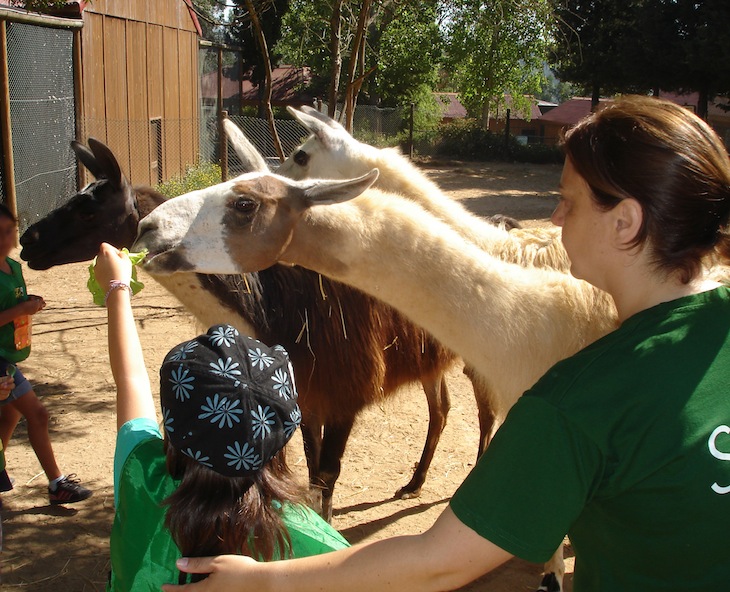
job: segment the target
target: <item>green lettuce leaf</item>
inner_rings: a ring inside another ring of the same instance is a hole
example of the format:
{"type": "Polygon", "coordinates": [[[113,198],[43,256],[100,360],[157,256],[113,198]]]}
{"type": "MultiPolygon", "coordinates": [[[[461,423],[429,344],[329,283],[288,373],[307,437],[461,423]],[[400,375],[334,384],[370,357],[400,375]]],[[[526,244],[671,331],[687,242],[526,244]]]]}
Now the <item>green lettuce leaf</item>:
{"type": "MultiPolygon", "coordinates": [[[[104,301],[107,289],[103,289],[99,284],[95,276],[94,267],[96,263],[96,257],[89,267],[89,278],[87,282],[87,287],[92,295],[94,303],[100,306],[105,306],[104,301]]],[[[146,249],[137,253],[129,253],[128,248],[123,248],[121,252],[128,253],[132,266],[132,275],[130,285],[133,294],[137,294],[145,285],[137,279],[137,274],[136,265],[140,264],[144,259],[148,252],[146,249]]]]}

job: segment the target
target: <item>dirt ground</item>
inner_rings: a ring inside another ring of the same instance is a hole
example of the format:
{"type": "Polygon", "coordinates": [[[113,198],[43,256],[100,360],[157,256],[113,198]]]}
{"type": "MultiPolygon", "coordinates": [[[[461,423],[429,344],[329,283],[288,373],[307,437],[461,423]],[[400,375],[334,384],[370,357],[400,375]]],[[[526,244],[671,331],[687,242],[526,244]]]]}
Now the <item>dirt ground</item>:
{"type": "MultiPolygon", "coordinates": [[[[87,264],[74,264],[44,272],[24,271],[30,292],[44,296],[49,306],[35,317],[33,353],[21,366],[51,413],[52,439],[61,470],[75,474],[95,492],[89,501],[65,507],[49,507],[45,478],[28,442],[24,421],[19,425],[7,453],[9,474],[15,479],[15,490],[3,495],[4,547],[0,559],[3,589],[91,591],[104,589],[109,566],[109,535],[113,514],[112,466],[115,437],[114,388],[107,360],[105,310],[94,306],[86,289],[87,264]]],[[[448,377],[452,400],[451,412],[420,499],[392,500],[393,493],[407,482],[423,447],[428,421],[425,395],[414,384],[383,404],[367,410],[358,421],[348,445],[334,499],[335,511],[334,524],[351,543],[420,532],[431,525],[475,463],[478,438],[478,423],[472,388],[459,367],[453,368],[448,377]]],[[[474,163],[447,164],[430,161],[423,168],[444,189],[479,215],[502,213],[530,223],[545,224],[556,202],[560,168],[553,165],[488,164],[474,163]]],[[[200,328],[174,299],[147,276],[146,288],[133,300],[153,389],[158,383],[157,369],[165,353],[173,346],[197,333],[200,328]]],[[[535,590],[542,567],[515,559],[463,590],[503,592],[535,590]]],[[[290,445],[289,460],[304,480],[307,468],[298,434],[290,445]]],[[[572,554],[567,547],[567,589],[571,590],[572,554]]]]}

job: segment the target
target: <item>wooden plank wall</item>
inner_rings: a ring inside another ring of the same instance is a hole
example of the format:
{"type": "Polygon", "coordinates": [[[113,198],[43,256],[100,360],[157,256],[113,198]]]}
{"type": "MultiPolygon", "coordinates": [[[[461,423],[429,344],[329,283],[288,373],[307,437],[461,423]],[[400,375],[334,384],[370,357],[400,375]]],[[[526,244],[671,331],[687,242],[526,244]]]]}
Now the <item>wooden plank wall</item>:
{"type": "Polygon", "coordinates": [[[156,143],[151,136],[151,119],[160,117],[162,161],[158,163],[163,180],[184,173],[186,168],[197,163],[199,151],[198,62],[198,37],[185,4],[180,0],[130,0],[123,2],[108,0],[97,0],[84,11],[84,25],[82,36],[85,135],[96,137],[109,145],[117,157],[124,172],[134,184],[156,184],[159,180],[151,164],[158,159],[152,150],[156,143]]]}

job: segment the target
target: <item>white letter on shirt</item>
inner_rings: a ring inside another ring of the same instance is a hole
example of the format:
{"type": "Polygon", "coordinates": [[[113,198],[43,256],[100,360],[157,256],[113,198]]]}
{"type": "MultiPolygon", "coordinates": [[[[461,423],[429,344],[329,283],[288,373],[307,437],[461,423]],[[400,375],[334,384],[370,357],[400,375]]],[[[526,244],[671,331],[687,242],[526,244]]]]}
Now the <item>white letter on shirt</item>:
{"type": "MultiPolygon", "coordinates": [[[[730,453],[725,453],[718,450],[715,443],[718,435],[722,433],[726,434],[730,434],[730,428],[726,425],[720,425],[712,433],[708,441],[708,446],[711,454],[717,459],[725,461],[730,461],[730,453]]],[[[725,494],[730,493],[730,486],[722,487],[716,481],[711,487],[713,491],[719,494],[725,494]]]]}

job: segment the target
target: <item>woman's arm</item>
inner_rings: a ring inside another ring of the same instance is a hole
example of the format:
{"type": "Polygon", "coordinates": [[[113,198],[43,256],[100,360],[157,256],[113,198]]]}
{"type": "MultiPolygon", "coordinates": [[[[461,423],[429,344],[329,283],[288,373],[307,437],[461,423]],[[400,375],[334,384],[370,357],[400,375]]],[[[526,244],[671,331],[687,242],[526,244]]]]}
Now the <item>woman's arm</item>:
{"type": "Polygon", "coordinates": [[[186,558],[187,566],[178,564],[182,571],[193,573],[211,573],[208,578],[199,583],[182,586],[163,585],[164,592],[199,592],[222,590],[237,592],[286,590],[290,592],[314,592],[333,591],[364,592],[379,591],[418,592],[452,590],[460,587],[507,561],[512,555],[482,537],[462,523],[448,507],[429,530],[420,535],[396,537],[361,545],[322,555],[300,559],[262,563],[244,556],[223,556],[212,558],[186,558]]]}
{"type": "MultiPolygon", "coordinates": [[[[133,315],[130,300],[130,292],[124,288],[111,291],[107,300],[108,320],[108,338],[110,363],[117,389],[117,429],[131,419],[146,417],[156,421],[156,412],[142,350],[133,315]]],[[[95,267],[95,275],[101,286],[107,287],[113,279],[129,284],[131,277],[131,265],[128,256],[105,242],[100,248],[95,267]]]]}

